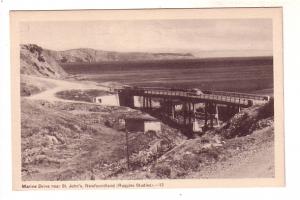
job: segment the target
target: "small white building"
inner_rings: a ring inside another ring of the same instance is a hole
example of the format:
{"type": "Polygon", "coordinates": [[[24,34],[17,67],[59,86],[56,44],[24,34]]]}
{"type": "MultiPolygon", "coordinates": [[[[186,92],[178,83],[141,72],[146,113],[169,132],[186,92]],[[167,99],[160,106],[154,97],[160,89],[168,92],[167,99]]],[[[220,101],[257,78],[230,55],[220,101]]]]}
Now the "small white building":
{"type": "Polygon", "coordinates": [[[125,127],[127,131],[134,132],[143,132],[145,133],[149,131],[160,132],[161,132],[161,122],[155,119],[151,118],[145,118],[131,117],[125,119],[125,127]]]}
{"type": "Polygon", "coordinates": [[[116,106],[120,106],[119,98],[118,94],[109,94],[111,95],[107,95],[95,97],[93,99],[93,103],[102,104],[100,105],[116,106]]]}
{"type": "Polygon", "coordinates": [[[157,132],[161,132],[161,122],[157,121],[145,121],[144,124],[144,132],[153,131],[157,132]]]}

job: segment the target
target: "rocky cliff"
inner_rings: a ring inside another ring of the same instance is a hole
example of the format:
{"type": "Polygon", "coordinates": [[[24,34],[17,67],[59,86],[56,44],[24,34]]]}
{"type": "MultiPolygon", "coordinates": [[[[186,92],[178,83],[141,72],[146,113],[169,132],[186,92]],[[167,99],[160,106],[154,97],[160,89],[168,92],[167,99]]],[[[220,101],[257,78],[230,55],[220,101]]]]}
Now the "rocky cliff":
{"type": "Polygon", "coordinates": [[[50,50],[45,50],[41,47],[34,44],[25,44],[20,46],[20,70],[21,74],[40,76],[44,77],[61,78],[66,76],[67,74],[62,68],[58,62],[55,59],[52,54],[50,50]]]}

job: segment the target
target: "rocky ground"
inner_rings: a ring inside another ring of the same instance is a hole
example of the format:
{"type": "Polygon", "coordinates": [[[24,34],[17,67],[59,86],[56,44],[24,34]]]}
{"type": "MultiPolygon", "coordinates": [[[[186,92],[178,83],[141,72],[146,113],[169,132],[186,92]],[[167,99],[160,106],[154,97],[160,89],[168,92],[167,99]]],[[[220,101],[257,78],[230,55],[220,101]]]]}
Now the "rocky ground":
{"type": "Polygon", "coordinates": [[[226,141],[223,147],[224,151],[228,154],[218,162],[213,165],[204,167],[197,172],[192,173],[187,177],[193,178],[197,177],[202,178],[270,178],[275,176],[274,167],[274,127],[270,126],[256,131],[250,135],[244,137],[236,138],[226,141]]]}
{"type": "Polygon", "coordinates": [[[139,117],[144,117],[148,115],[140,111],[122,107],[103,106],[81,101],[69,99],[61,99],[57,93],[64,91],[70,91],[74,90],[87,91],[101,90],[105,93],[108,88],[91,83],[27,76],[23,75],[21,81],[21,94],[23,90],[21,105],[22,180],[83,180],[106,179],[146,179],[169,178],[221,178],[274,177],[274,145],[273,106],[272,101],[265,105],[251,107],[240,112],[219,128],[208,132],[202,136],[194,139],[188,139],[177,130],[163,124],[161,133],[147,132],[132,132],[128,135],[129,141],[129,170],[127,166],[125,133],[123,119],[130,116],[139,117]]]}
{"type": "Polygon", "coordinates": [[[274,132],[272,112],[269,110],[271,103],[263,106],[258,106],[247,109],[236,115],[228,122],[218,129],[210,131],[200,137],[195,139],[185,140],[181,143],[163,155],[145,169],[128,172],[120,175],[115,178],[129,178],[133,179],[158,178],[245,178],[267,178],[274,177],[274,132]],[[241,129],[240,125],[251,127],[247,129],[241,129]],[[261,113],[264,112],[263,117],[261,113]],[[266,110],[270,111],[269,114],[266,110]]]}
{"type": "MultiPolygon", "coordinates": [[[[146,115],[138,111],[123,107],[108,107],[78,103],[59,102],[53,103],[41,100],[36,100],[24,99],[22,102],[22,131],[21,135],[22,139],[22,174],[23,180],[78,180],[105,179],[113,176],[126,170],[126,161],[125,157],[126,147],[124,125],[118,121],[126,117],[132,116],[137,117],[142,117],[146,115]]],[[[153,161],[154,157],[157,157],[175,146],[185,139],[179,132],[164,125],[161,134],[150,133],[134,132],[129,134],[129,151],[132,161],[131,168],[140,167],[153,161]],[[155,145],[156,148],[146,161],[137,160],[134,164],[134,159],[143,151],[147,151],[151,152],[155,145]]]]}

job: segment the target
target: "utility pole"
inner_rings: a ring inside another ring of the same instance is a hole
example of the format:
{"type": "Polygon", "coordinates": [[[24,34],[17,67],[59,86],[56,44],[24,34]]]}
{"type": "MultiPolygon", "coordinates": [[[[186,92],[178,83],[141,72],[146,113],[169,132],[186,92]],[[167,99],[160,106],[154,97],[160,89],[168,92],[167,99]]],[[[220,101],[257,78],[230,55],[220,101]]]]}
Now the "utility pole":
{"type": "Polygon", "coordinates": [[[127,170],[129,171],[130,170],[129,157],[129,152],[128,137],[128,132],[126,129],[125,133],[126,143],[126,152],[127,166],[127,170]]]}

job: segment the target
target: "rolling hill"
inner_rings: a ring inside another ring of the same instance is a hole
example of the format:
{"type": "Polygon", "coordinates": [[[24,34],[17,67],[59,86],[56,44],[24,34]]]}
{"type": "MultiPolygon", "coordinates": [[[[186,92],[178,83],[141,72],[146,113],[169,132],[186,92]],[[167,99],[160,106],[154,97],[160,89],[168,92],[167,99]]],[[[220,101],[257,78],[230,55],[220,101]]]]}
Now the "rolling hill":
{"type": "Polygon", "coordinates": [[[86,48],[81,48],[79,49],[74,49],[63,51],[51,51],[51,52],[56,60],[61,63],[94,63],[98,62],[129,61],[135,61],[156,60],[160,60],[181,59],[193,59],[194,57],[193,55],[188,53],[184,54],[176,53],[155,53],[133,52],[121,52],[105,51],[86,48]]]}
{"type": "Polygon", "coordinates": [[[21,73],[22,74],[40,76],[45,77],[62,78],[68,75],[61,66],[61,64],[82,63],[112,62],[133,61],[145,61],[149,60],[153,61],[158,60],[173,60],[192,59],[196,58],[191,54],[187,53],[155,53],[133,52],[118,52],[97,50],[88,48],[84,48],[74,49],[62,51],[56,51],[43,48],[35,44],[20,44],[20,51],[21,73]]]}

